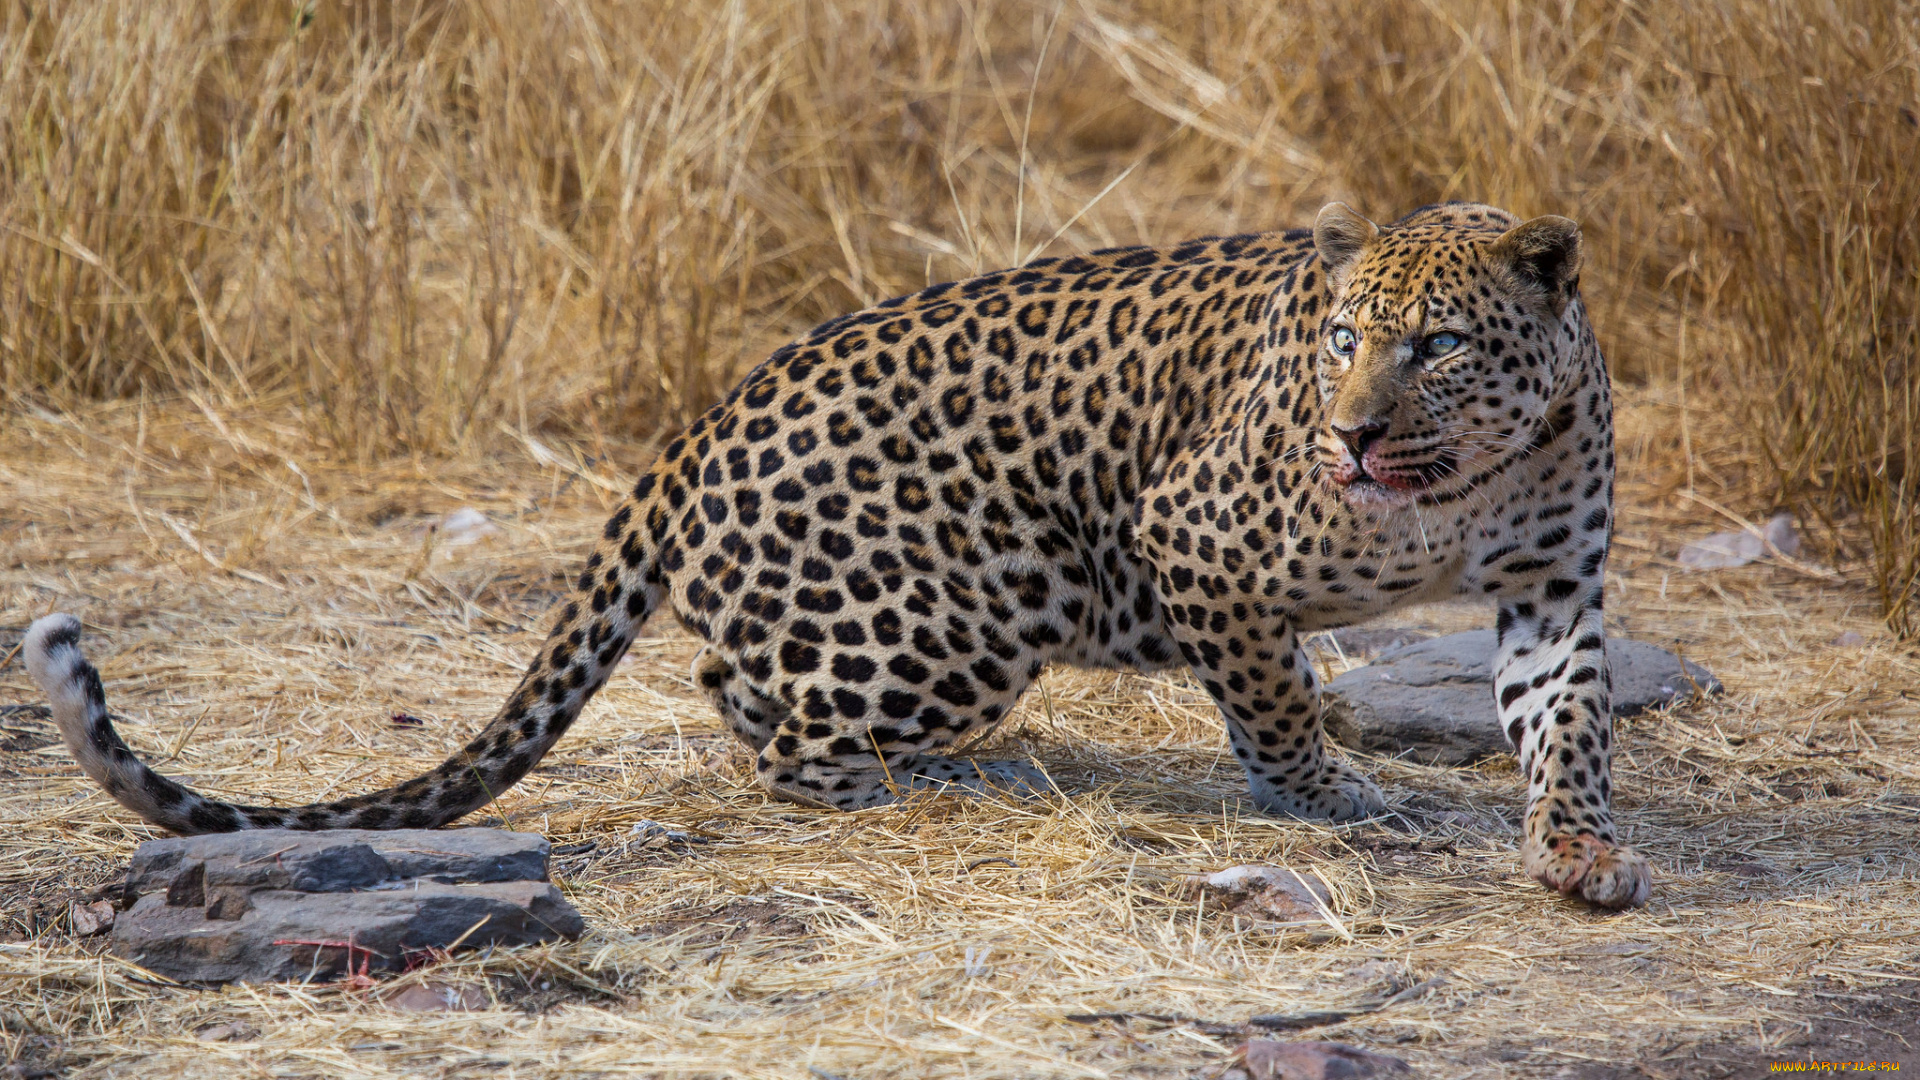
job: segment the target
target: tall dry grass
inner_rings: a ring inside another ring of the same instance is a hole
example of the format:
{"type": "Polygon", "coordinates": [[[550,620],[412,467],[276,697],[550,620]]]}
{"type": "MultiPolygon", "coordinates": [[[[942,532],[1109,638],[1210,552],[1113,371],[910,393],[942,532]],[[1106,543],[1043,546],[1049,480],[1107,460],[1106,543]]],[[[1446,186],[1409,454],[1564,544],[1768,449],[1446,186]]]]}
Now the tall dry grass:
{"type": "Polygon", "coordinates": [[[1755,481],[1847,530],[1864,527],[1892,625],[1920,630],[1920,513],[1911,462],[1920,437],[1916,342],[1920,6],[1906,0],[1708,0],[1687,4],[1387,0],[1362,6],[1322,0],[1018,0],[676,3],[546,0],[289,5],[285,0],[9,0],[0,37],[0,388],[15,408],[104,396],[189,394],[231,415],[287,424],[348,459],[472,451],[508,428],[661,428],[685,421],[777,340],[814,321],[923,284],[1070,248],[1295,224],[1333,196],[1385,217],[1434,199],[1471,198],[1582,219],[1594,251],[1587,289],[1621,376],[1660,379],[1740,414],[1755,481]]]}

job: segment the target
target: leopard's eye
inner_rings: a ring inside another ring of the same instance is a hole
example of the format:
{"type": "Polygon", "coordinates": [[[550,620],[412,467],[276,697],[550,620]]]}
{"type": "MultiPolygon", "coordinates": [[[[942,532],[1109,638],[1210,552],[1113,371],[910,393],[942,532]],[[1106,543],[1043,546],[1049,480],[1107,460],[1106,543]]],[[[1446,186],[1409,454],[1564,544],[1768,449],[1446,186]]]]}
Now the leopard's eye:
{"type": "Polygon", "coordinates": [[[1461,337],[1456,333],[1443,331],[1429,336],[1423,344],[1424,358],[1432,359],[1446,356],[1457,350],[1462,343],[1461,337]]]}
{"type": "Polygon", "coordinates": [[[1334,353],[1343,356],[1351,356],[1357,347],[1358,336],[1351,328],[1344,326],[1336,326],[1331,332],[1329,340],[1329,346],[1334,353]]]}

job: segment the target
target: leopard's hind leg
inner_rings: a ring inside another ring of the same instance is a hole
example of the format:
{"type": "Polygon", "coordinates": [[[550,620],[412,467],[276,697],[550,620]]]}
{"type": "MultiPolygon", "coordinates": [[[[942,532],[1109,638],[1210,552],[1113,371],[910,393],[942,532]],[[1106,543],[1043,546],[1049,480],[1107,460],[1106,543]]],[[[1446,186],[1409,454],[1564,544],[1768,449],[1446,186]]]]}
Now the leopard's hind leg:
{"type": "Polygon", "coordinates": [[[976,657],[971,664],[955,664],[946,671],[914,672],[916,681],[882,680],[858,687],[822,682],[795,685],[796,706],[759,753],[755,768],[761,782],[776,795],[801,803],[848,810],[887,804],[914,790],[942,789],[982,795],[992,791],[1029,797],[1055,788],[1043,773],[1022,761],[979,759],[941,754],[991,731],[1009,712],[1038,669],[1038,664],[1017,669],[976,657]]]}
{"type": "Polygon", "coordinates": [[[740,673],[732,661],[712,646],[705,646],[696,655],[691,668],[693,681],[707,697],[730,731],[756,752],[763,750],[773,739],[779,727],[791,714],[785,704],[762,693],[740,673]]]}

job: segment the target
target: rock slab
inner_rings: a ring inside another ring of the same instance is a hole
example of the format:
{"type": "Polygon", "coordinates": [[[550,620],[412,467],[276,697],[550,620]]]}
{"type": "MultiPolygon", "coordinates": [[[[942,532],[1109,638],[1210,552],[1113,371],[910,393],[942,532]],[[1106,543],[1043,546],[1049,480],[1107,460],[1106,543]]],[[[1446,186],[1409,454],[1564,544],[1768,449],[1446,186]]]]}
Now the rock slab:
{"type": "Polygon", "coordinates": [[[257,982],[325,980],[348,972],[398,970],[439,948],[529,944],[579,936],[585,926],[579,913],[547,879],[549,844],[541,836],[490,829],[445,830],[252,831],[155,840],[140,844],[130,868],[123,901],[129,906],[113,923],[113,952],[160,974],[187,982],[257,982]]]}
{"type": "MultiPolygon", "coordinates": [[[[1492,629],[1446,635],[1383,652],[1373,663],[1351,670],[1328,683],[1325,714],[1328,734],[1345,746],[1442,765],[1463,765],[1512,750],[1498,720],[1490,666],[1498,643],[1492,629]]],[[[1606,643],[1614,717],[1630,716],[1693,694],[1718,692],[1722,686],[1707,670],[1652,644],[1614,637],[1606,643]]]]}

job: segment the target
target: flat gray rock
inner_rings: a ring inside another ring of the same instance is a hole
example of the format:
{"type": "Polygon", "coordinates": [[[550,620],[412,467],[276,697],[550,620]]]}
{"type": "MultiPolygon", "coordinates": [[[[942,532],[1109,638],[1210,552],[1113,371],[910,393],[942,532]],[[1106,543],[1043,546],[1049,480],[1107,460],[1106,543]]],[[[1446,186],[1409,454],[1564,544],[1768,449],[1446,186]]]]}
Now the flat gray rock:
{"type": "Polygon", "coordinates": [[[208,885],[324,892],[360,890],[391,879],[424,878],[442,882],[484,882],[546,879],[550,847],[543,835],[474,828],[451,830],[255,830],[163,839],[140,844],[132,861],[127,887],[138,895],[163,890],[193,861],[206,863],[208,885]]]}
{"type": "MultiPolygon", "coordinates": [[[[1462,765],[1512,750],[1499,723],[1492,685],[1491,659],[1497,644],[1492,629],[1447,635],[1384,651],[1373,663],[1349,671],[1326,684],[1326,723],[1328,733],[1342,744],[1375,753],[1400,755],[1431,764],[1462,765]]],[[[1615,717],[1630,716],[1697,692],[1716,693],[1721,684],[1704,669],[1652,644],[1614,637],[1606,643],[1615,717]]]]}
{"type": "Polygon", "coordinates": [[[400,970],[429,950],[527,944],[577,937],[583,929],[582,917],[547,879],[548,842],[541,836],[490,829],[443,830],[253,831],[147,841],[139,847],[130,868],[124,901],[130,906],[113,921],[113,952],[158,973],[193,982],[325,980],[346,972],[400,970]]]}
{"type": "Polygon", "coordinates": [[[529,944],[576,937],[584,930],[582,918],[551,883],[523,881],[462,885],[414,880],[389,891],[309,893],[266,889],[252,893],[210,918],[206,908],[172,905],[167,894],[147,894],[114,921],[113,952],[152,971],[182,981],[213,982],[324,981],[349,971],[403,971],[410,960],[460,941],[463,948],[529,944]]]}

